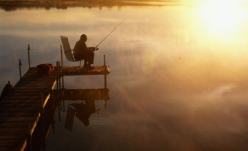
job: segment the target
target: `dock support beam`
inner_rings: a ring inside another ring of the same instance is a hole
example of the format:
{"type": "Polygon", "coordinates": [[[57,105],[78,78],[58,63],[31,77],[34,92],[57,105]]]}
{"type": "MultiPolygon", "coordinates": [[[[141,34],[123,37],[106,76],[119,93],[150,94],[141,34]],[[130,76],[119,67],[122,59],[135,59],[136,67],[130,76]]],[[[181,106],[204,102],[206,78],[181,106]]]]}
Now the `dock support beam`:
{"type": "Polygon", "coordinates": [[[63,68],[63,52],[62,45],[60,46],[61,50],[61,65],[63,68]]]}
{"type": "Polygon", "coordinates": [[[21,80],[22,74],[21,68],[22,64],[21,59],[19,59],[19,72],[20,78],[21,80]]]}
{"type": "Polygon", "coordinates": [[[105,70],[104,79],[104,87],[106,90],[107,86],[107,77],[106,72],[107,72],[106,59],[104,54],[104,66],[105,70]]]}
{"type": "Polygon", "coordinates": [[[27,47],[28,53],[28,63],[30,69],[30,49],[31,51],[30,46],[28,43],[28,49],[27,47]]]}
{"type": "MultiPolygon", "coordinates": [[[[57,90],[61,89],[59,87],[59,85],[60,79],[59,74],[56,79],[57,81],[57,90]]],[[[59,65],[59,61],[57,61],[56,64],[56,69],[57,71],[55,72],[59,73],[60,66],[59,65]]]]}

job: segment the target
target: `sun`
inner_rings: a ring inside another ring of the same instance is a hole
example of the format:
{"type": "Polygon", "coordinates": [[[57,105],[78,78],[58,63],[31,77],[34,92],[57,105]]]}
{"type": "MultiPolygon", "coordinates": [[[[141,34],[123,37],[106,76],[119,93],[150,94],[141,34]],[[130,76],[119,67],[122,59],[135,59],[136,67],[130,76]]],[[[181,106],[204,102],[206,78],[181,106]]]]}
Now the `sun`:
{"type": "Polygon", "coordinates": [[[197,12],[200,16],[200,17],[208,29],[212,32],[224,34],[232,33],[237,31],[242,23],[242,21],[244,18],[246,13],[245,8],[241,3],[241,1],[235,0],[208,0],[209,1],[204,0],[199,6],[197,10],[197,12]]]}

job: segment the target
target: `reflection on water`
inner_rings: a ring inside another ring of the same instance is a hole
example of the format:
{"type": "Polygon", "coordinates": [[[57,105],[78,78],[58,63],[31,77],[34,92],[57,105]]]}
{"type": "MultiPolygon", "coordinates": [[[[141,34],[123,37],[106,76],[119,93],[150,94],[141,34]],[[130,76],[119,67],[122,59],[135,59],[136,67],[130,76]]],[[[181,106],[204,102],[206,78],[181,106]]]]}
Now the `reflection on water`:
{"type": "MultiPolygon", "coordinates": [[[[100,109],[96,108],[95,101],[104,101],[104,108],[107,109],[107,102],[109,99],[109,90],[105,88],[103,89],[66,89],[54,90],[52,93],[52,97],[42,113],[41,117],[33,134],[32,138],[32,142],[31,146],[32,150],[47,150],[47,139],[49,135],[54,135],[62,130],[58,130],[58,124],[56,124],[55,116],[58,116],[58,122],[64,122],[64,128],[72,133],[73,127],[74,117],[78,118],[80,122],[82,122],[84,126],[89,126],[90,122],[90,118],[91,114],[96,113],[100,114],[100,109]],[[64,111],[67,106],[67,112],[64,111]],[[64,121],[64,116],[66,113],[65,119],[64,121]]],[[[25,150],[29,151],[30,145],[28,144],[25,150]]],[[[48,147],[50,145],[48,141],[48,147]]]]}
{"type": "MultiPolygon", "coordinates": [[[[74,45],[80,34],[85,33],[88,37],[88,45],[95,46],[123,19],[128,19],[101,44],[100,50],[96,54],[95,65],[103,65],[103,55],[106,54],[107,62],[110,67],[111,73],[108,77],[108,87],[111,92],[107,110],[103,109],[105,101],[93,101],[96,105],[87,104],[85,100],[76,102],[64,101],[64,111],[56,114],[55,122],[56,130],[54,136],[51,132],[47,140],[47,150],[151,150],[190,151],[205,150],[244,151],[248,149],[246,143],[248,139],[248,116],[247,89],[248,73],[247,52],[248,26],[247,6],[243,6],[239,9],[234,6],[233,15],[243,12],[241,18],[230,17],[230,22],[234,24],[227,28],[219,22],[219,18],[225,20],[226,14],[206,14],[204,9],[196,6],[187,7],[182,6],[166,7],[129,7],[106,9],[71,8],[66,10],[20,10],[9,13],[0,10],[1,23],[0,28],[1,61],[0,85],[2,89],[9,79],[13,85],[18,79],[18,59],[27,60],[26,53],[27,44],[31,44],[31,66],[46,62],[54,63],[60,59],[59,52],[61,43],[59,37],[64,34],[70,38],[70,45],[74,45]],[[89,111],[100,109],[99,113],[92,113],[89,118],[89,125],[85,126],[78,116],[85,113],[77,112],[77,108],[87,108],[89,105],[89,111]],[[68,114],[74,119],[67,119],[67,109],[76,113],[68,114]],[[223,30],[217,30],[223,26],[223,30]],[[67,120],[69,124],[65,124],[67,120]]],[[[93,76],[83,77],[65,77],[65,88],[72,89],[97,88],[102,85],[103,77],[93,76]]],[[[64,62],[65,65],[79,65],[69,62],[64,62]]],[[[23,62],[23,72],[27,67],[27,63],[23,62]]]]}
{"type": "Polygon", "coordinates": [[[88,126],[90,122],[89,119],[92,113],[99,113],[100,109],[96,109],[95,102],[95,100],[103,100],[105,101],[104,106],[106,110],[107,106],[107,101],[109,98],[109,93],[108,95],[109,90],[107,89],[88,89],[84,90],[64,90],[65,96],[60,98],[63,100],[81,100],[80,102],[76,101],[78,102],[68,104],[66,117],[65,124],[65,128],[71,131],[72,131],[72,129],[74,117],[75,116],[86,126],[88,126]]]}

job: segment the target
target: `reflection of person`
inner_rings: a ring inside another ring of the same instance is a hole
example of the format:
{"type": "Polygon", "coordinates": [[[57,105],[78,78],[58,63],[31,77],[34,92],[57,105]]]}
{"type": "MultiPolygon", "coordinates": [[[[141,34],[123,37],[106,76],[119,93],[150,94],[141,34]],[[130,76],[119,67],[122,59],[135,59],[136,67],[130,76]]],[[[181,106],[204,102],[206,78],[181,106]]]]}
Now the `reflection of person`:
{"type": "Polygon", "coordinates": [[[95,101],[93,100],[86,100],[86,103],[85,104],[81,104],[75,103],[69,105],[73,106],[76,110],[76,116],[80,119],[78,120],[82,121],[85,126],[88,126],[89,124],[89,117],[90,117],[92,113],[99,112],[99,109],[96,109],[95,106],[95,101]]]}
{"type": "Polygon", "coordinates": [[[87,46],[85,42],[87,41],[87,36],[84,34],[82,34],[79,41],[77,41],[74,47],[74,56],[76,60],[84,60],[84,67],[87,67],[92,68],[91,64],[95,63],[94,62],[94,54],[95,48],[93,47],[87,47],[87,46]]]}
{"type": "Polygon", "coordinates": [[[0,99],[2,99],[10,92],[13,87],[10,82],[9,80],[8,82],[5,86],[2,92],[0,99]]]}

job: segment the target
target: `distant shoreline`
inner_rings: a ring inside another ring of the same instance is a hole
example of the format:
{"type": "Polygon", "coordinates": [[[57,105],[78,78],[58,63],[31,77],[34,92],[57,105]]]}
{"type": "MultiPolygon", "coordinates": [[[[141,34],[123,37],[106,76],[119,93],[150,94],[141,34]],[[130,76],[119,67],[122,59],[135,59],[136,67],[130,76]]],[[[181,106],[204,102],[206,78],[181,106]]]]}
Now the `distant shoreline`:
{"type": "Polygon", "coordinates": [[[14,11],[18,9],[27,8],[41,8],[48,9],[48,10],[52,8],[62,9],[66,9],[69,7],[83,7],[92,8],[99,7],[97,8],[107,7],[111,7],[138,6],[158,6],[173,5],[177,5],[181,2],[177,0],[0,0],[0,9],[2,9],[6,11],[14,11]]]}

